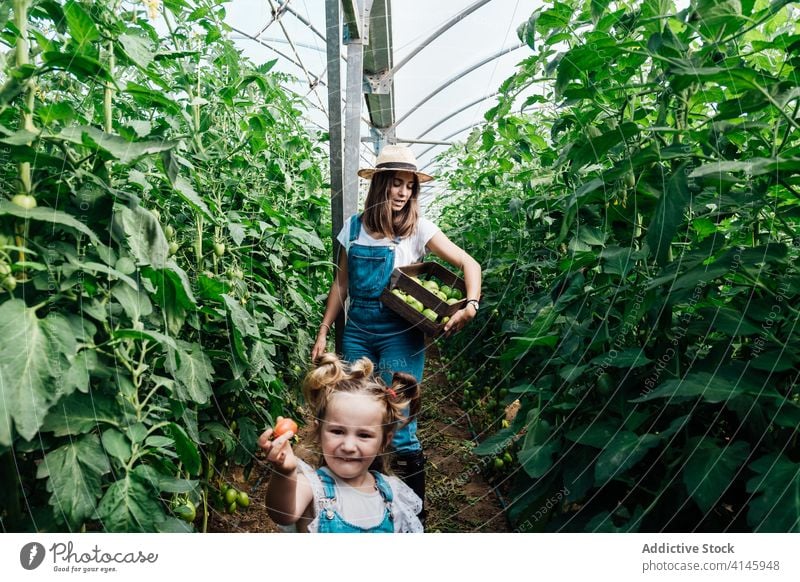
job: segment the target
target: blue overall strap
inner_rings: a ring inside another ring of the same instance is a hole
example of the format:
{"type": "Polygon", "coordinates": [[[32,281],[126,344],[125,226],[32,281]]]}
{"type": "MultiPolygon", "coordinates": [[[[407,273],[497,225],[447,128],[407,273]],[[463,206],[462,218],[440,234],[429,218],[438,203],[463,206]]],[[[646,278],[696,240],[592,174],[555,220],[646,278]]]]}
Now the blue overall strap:
{"type": "Polygon", "coordinates": [[[357,214],[351,217],[350,226],[350,235],[349,240],[351,243],[357,239],[359,235],[360,231],[361,223],[360,221],[361,215],[357,214]]]}
{"type": "Polygon", "coordinates": [[[381,473],[375,471],[371,471],[375,479],[377,487],[383,498],[386,503],[390,505],[393,500],[393,495],[391,487],[388,482],[381,473]]]}
{"type": "Polygon", "coordinates": [[[320,468],[316,471],[323,485],[326,498],[331,499],[335,499],[335,483],[332,477],[326,471],[320,468]]]}

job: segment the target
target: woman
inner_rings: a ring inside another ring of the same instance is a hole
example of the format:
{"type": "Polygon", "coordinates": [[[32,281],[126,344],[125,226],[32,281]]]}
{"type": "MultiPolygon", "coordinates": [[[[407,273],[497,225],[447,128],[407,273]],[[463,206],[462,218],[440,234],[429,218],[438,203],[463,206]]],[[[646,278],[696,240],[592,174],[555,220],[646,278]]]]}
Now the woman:
{"type": "MultiPolygon", "coordinates": [[[[313,362],[325,352],[328,332],[349,296],[350,306],[343,336],[343,357],[349,363],[368,356],[386,382],[390,381],[393,372],[407,372],[422,382],[424,363],[424,335],[379,301],[379,296],[389,282],[393,269],[418,262],[429,251],[464,273],[467,303],[464,308],[453,314],[444,328],[445,337],[459,331],[478,313],[481,285],[481,267],[471,256],[451,241],[430,221],[419,216],[418,200],[421,184],[434,178],[419,171],[413,153],[405,146],[387,144],[379,154],[375,168],[360,169],[358,175],[371,181],[363,213],[349,218],[337,237],[344,252],[340,253],[337,273],[327,300],[325,313],[311,355],[313,362]]],[[[397,474],[424,500],[424,458],[416,432],[417,424],[415,419],[396,432],[392,444],[395,452],[394,467],[397,474]]]]}

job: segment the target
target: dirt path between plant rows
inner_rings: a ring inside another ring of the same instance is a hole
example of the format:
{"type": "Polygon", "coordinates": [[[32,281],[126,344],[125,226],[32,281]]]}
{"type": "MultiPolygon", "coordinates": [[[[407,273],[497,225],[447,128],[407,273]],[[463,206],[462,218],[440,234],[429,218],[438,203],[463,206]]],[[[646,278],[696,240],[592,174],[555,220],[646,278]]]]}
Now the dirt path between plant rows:
{"type": "MultiPolygon", "coordinates": [[[[425,379],[423,385],[423,406],[419,421],[419,435],[428,460],[426,471],[426,496],[428,508],[426,531],[450,533],[467,532],[508,532],[509,528],[500,500],[482,474],[479,461],[470,451],[473,445],[467,417],[458,405],[461,392],[457,387],[449,388],[435,345],[428,348],[425,379]]],[[[277,528],[267,514],[264,498],[269,477],[269,467],[259,460],[247,479],[240,468],[227,473],[227,481],[237,488],[248,492],[252,501],[249,508],[230,514],[211,508],[208,528],[210,532],[244,533],[249,532],[276,532],[277,528]]],[[[316,455],[301,443],[310,442],[309,427],[302,427],[296,453],[312,465],[316,465],[316,455]]]]}

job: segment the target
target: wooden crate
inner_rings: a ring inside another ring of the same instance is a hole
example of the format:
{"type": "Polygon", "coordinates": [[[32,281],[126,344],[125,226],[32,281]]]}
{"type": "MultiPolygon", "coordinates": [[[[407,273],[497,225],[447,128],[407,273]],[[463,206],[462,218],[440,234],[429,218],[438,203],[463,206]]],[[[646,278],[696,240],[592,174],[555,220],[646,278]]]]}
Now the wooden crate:
{"type": "Polygon", "coordinates": [[[459,277],[438,263],[430,262],[423,262],[394,269],[389,284],[383,291],[380,297],[381,301],[399,315],[429,336],[436,336],[442,333],[444,324],[431,321],[400,298],[393,294],[392,290],[396,288],[420,301],[424,307],[433,310],[437,315],[439,319],[445,316],[450,316],[466,306],[466,289],[464,281],[459,277]],[[464,298],[451,305],[447,303],[413,280],[412,275],[421,278],[436,277],[443,284],[460,290],[464,298]]]}

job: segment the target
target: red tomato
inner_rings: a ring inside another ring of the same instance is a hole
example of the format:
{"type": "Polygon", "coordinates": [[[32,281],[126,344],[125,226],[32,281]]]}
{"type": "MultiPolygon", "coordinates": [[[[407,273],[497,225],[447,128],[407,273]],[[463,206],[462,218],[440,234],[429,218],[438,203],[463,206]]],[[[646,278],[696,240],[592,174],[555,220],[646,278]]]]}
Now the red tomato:
{"type": "Polygon", "coordinates": [[[295,421],[289,418],[282,418],[276,425],[273,434],[275,438],[279,437],[286,433],[286,432],[291,431],[296,435],[297,434],[298,426],[295,421]]]}

